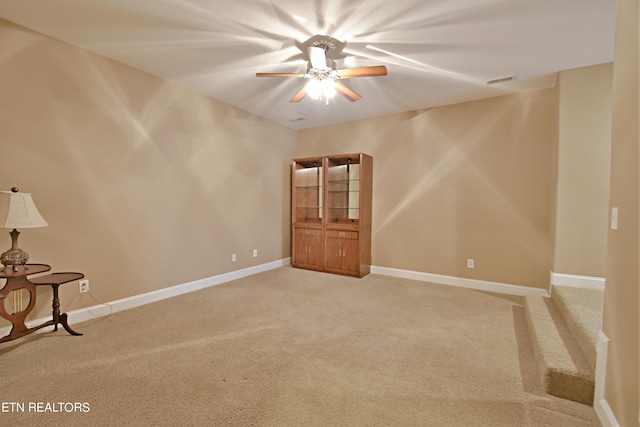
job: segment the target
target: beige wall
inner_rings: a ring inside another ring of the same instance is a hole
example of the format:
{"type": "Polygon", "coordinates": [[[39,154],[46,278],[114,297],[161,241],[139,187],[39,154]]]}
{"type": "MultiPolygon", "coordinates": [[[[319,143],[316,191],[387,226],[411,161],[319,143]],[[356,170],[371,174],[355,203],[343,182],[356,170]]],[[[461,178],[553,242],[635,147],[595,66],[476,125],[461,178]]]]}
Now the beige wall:
{"type": "Polygon", "coordinates": [[[556,215],[556,229],[554,271],[558,273],[605,277],[606,243],[609,215],[608,209],[611,141],[612,63],[559,72],[558,82],[559,104],[558,185],[556,215]]]}
{"type": "Polygon", "coordinates": [[[542,288],[547,288],[553,259],[552,208],[555,202],[555,180],[557,136],[557,96],[551,89],[507,96],[301,131],[296,154],[301,157],[324,154],[334,154],[364,151],[374,157],[373,239],[372,248],[373,265],[542,288]],[[467,258],[475,259],[475,269],[466,269],[467,258]]]}
{"type": "Polygon", "coordinates": [[[603,330],[610,340],[608,350],[605,391],[605,397],[620,425],[625,427],[639,425],[640,378],[639,319],[640,279],[639,265],[640,253],[640,178],[639,174],[640,154],[640,107],[639,75],[640,49],[639,31],[640,11],[637,0],[617,0],[616,5],[616,52],[614,61],[610,206],[619,208],[619,230],[609,230],[608,236],[606,286],[603,330]]]}
{"type": "MultiPolygon", "coordinates": [[[[92,298],[76,299],[77,287],[61,287],[63,310],[81,308],[288,257],[290,253],[289,232],[289,166],[296,138],[295,132],[134,69],[0,20],[0,144],[2,156],[0,188],[6,190],[14,186],[31,194],[50,227],[22,230],[20,242],[34,262],[51,264],[55,271],[82,271],[90,281],[92,298]],[[237,263],[231,263],[231,253],[237,253],[237,263]],[[257,258],[251,257],[254,247],[260,252],[257,258]]],[[[50,314],[50,288],[35,311],[29,318],[39,318],[50,314]]],[[[1,230],[0,248],[10,248],[9,230],[1,230]]]]}

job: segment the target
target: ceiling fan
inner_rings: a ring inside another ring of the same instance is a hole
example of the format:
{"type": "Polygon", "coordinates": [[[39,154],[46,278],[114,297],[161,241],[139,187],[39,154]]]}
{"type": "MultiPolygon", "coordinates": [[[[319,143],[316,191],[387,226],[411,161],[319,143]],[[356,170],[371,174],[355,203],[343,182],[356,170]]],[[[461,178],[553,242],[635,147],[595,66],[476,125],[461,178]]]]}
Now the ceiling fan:
{"type": "Polygon", "coordinates": [[[341,69],[336,69],[335,61],[330,57],[337,55],[345,44],[327,36],[314,36],[302,44],[298,44],[298,48],[308,55],[307,73],[256,73],[256,77],[280,77],[303,78],[309,79],[308,83],[288,102],[295,103],[299,102],[308,94],[315,99],[325,99],[327,103],[330,98],[339,93],[353,103],[362,97],[339,80],[349,78],[383,76],[387,75],[387,70],[385,66],[375,66],[341,69]]]}

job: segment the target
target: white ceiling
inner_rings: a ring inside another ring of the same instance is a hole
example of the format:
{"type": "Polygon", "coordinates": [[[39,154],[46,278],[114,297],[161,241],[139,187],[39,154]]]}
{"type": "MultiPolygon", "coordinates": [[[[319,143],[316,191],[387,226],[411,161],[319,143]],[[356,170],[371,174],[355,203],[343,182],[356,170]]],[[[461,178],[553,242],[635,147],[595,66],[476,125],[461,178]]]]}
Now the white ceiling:
{"type": "Polygon", "coordinates": [[[218,100],[295,129],[300,129],[553,86],[557,71],[613,61],[615,0],[0,0],[0,17],[193,89],[218,100]],[[388,69],[388,76],[350,79],[342,81],[363,97],[353,104],[338,96],[327,105],[307,97],[297,104],[287,102],[305,83],[301,78],[255,78],[255,72],[281,72],[304,73],[307,66],[294,42],[303,42],[315,34],[328,35],[347,43],[343,51],[347,58],[337,61],[337,69],[384,64],[388,69]],[[487,86],[486,80],[516,75],[516,81],[487,86]]]}

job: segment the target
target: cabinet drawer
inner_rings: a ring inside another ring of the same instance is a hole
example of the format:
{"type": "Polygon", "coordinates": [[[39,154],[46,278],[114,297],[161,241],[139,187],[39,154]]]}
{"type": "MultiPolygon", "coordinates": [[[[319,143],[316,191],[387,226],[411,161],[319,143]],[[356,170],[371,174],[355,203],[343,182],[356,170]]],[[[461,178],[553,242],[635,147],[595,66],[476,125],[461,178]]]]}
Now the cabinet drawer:
{"type": "Polygon", "coordinates": [[[322,230],[320,229],[311,229],[299,228],[295,228],[295,235],[301,235],[313,237],[321,237],[322,235],[322,230]]]}
{"type": "Polygon", "coordinates": [[[346,239],[357,240],[358,238],[358,232],[356,231],[349,231],[331,230],[327,230],[325,235],[329,238],[337,238],[346,239]]]}

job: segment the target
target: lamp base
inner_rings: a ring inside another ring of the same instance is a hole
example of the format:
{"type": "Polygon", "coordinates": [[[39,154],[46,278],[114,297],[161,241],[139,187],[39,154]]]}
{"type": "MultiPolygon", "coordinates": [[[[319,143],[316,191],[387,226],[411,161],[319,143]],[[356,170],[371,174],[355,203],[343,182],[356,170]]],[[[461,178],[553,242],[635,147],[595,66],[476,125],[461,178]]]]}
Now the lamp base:
{"type": "Polygon", "coordinates": [[[12,266],[13,271],[17,271],[19,266],[24,266],[27,262],[29,258],[28,253],[20,249],[17,245],[18,237],[20,233],[15,229],[10,233],[12,240],[12,248],[0,255],[0,261],[4,266],[3,271],[8,266],[12,266]]]}

